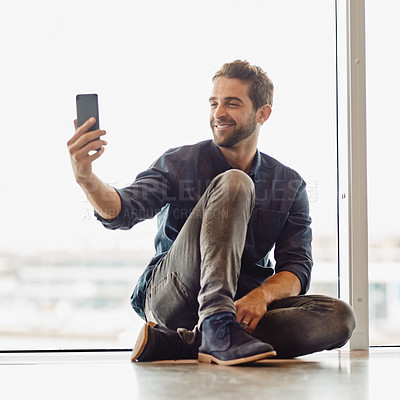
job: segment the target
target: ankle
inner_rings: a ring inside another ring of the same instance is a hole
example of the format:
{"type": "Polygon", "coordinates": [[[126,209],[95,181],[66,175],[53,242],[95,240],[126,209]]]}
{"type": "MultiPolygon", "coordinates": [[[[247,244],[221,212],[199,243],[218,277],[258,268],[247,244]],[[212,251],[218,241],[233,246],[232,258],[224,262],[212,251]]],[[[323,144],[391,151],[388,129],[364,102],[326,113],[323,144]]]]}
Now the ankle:
{"type": "Polygon", "coordinates": [[[204,327],[205,326],[209,326],[224,321],[235,321],[236,317],[234,313],[230,312],[219,312],[208,317],[202,322],[200,327],[200,331],[203,331],[204,327]]]}

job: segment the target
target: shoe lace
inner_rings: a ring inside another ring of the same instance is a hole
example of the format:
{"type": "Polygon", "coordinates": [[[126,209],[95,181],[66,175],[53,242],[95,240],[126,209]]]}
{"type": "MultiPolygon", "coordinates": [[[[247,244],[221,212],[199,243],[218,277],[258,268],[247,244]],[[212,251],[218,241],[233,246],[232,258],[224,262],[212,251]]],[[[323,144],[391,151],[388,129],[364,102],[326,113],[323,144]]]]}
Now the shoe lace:
{"type": "Polygon", "coordinates": [[[227,320],[222,322],[216,331],[216,336],[218,339],[222,339],[226,336],[228,325],[230,329],[230,332],[232,332],[239,329],[245,329],[246,325],[241,322],[229,320],[227,320]]]}

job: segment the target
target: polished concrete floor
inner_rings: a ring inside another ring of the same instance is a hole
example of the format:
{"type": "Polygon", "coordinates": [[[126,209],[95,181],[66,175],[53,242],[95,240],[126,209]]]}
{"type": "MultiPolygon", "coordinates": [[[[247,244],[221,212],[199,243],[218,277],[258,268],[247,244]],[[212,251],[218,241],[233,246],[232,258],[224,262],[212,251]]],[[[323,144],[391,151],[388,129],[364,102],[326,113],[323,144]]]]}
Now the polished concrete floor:
{"type": "Polygon", "coordinates": [[[114,400],[125,399],[253,399],[306,399],[310,400],[333,399],[343,400],[348,399],[399,399],[400,348],[380,348],[365,352],[335,351],[319,353],[293,360],[267,360],[246,366],[226,367],[189,361],[146,363],[129,363],[129,352],[45,353],[0,353],[0,398],[4,400],[25,399],[62,399],[114,400]]]}

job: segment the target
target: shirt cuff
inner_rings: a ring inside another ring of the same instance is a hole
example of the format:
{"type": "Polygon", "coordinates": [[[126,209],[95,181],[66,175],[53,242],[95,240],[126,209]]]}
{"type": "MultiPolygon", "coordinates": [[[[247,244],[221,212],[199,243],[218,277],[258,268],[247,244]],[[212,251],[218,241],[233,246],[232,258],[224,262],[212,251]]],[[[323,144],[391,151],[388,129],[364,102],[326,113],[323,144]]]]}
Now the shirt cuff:
{"type": "Polygon", "coordinates": [[[119,196],[121,201],[121,208],[120,212],[115,218],[107,219],[104,218],[100,215],[94,209],[94,215],[103,225],[105,227],[108,229],[118,229],[124,226],[125,224],[125,218],[122,216],[126,215],[125,209],[126,209],[124,202],[123,197],[119,189],[114,188],[119,196]]]}

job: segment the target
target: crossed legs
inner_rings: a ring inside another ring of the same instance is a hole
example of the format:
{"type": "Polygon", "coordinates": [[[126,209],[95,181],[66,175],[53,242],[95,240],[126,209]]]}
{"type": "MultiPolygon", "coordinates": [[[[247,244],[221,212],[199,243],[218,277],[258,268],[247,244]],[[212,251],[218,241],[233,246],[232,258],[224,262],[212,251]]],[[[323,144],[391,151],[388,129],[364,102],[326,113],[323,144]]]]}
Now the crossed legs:
{"type": "MultiPolygon", "coordinates": [[[[186,222],[166,257],[154,271],[151,282],[147,291],[145,311],[148,320],[152,320],[165,327],[178,332],[182,341],[198,346],[200,333],[198,328],[205,319],[219,312],[235,313],[234,301],[239,283],[241,296],[255,287],[243,287],[240,276],[240,262],[244,247],[247,225],[254,206],[254,184],[246,174],[237,170],[230,170],[218,176],[213,180],[186,222]]],[[[255,338],[272,345],[278,353],[278,357],[294,357],[318,351],[340,347],[346,343],[355,327],[354,314],[350,307],[342,301],[324,296],[295,296],[272,303],[253,334],[255,338]]]]}

